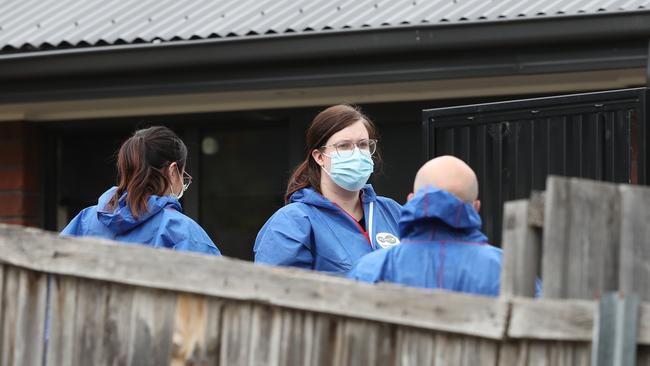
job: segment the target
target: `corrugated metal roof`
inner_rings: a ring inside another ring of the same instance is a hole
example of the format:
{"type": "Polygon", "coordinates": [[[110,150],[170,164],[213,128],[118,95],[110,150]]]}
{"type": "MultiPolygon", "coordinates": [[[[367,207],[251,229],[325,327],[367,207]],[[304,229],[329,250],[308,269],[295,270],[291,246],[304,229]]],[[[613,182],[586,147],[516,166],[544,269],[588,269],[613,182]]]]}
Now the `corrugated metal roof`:
{"type": "Polygon", "coordinates": [[[427,24],[433,26],[441,24],[479,22],[595,14],[650,10],[650,0],[368,0],[197,0],[191,1],[167,0],[0,0],[0,48],[3,52],[134,43],[152,43],[182,40],[268,35],[391,27],[427,24]]]}

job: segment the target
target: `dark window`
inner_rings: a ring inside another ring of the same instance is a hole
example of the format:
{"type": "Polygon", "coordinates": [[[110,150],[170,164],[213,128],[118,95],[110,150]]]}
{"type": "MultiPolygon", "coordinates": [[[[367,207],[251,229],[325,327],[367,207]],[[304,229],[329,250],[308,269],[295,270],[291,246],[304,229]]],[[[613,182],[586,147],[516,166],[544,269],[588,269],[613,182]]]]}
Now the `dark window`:
{"type": "Polygon", "coordinates": [[[252,249],[258,231],[272,214],[284,204],[282,199],[288,177],[289,144],[288,135],[288,124],[267,124],[254,127],[235,129],[205,129],[202,134],[201,175],[201,200],[200,205],[202,226],[221,250],[224,255],[248,260],[252,259],[252,249]]]}

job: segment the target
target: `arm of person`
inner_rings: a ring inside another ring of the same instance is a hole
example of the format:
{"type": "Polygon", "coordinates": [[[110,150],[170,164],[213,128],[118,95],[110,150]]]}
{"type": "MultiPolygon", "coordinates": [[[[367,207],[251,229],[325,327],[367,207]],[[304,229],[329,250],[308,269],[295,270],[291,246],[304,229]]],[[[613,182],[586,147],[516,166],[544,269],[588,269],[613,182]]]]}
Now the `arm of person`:
{"type": "Polygon", "coordinates": [[[307,269],[313,269],[314,262],[312,236],[311,233],[311,223],[306,215],[301,214],[299,210],[291,209],[286,206],[274,214],[261,229],[257,236],[254,248],[255,262],[280,266],[286,266],[297,267],[307,269]]]}

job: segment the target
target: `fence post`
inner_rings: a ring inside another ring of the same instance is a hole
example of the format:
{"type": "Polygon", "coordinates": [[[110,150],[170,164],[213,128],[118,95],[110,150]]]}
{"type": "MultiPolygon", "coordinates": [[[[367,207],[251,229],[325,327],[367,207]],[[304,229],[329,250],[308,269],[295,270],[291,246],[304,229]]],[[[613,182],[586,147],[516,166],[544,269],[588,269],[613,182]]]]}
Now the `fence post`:
{"type": "Polygon", "coordinates": [[[634,294],[624,295],[614,292],[610,292],[601,297],[594,323],[594,328],[592,344],[592,366],[636,366],[637,338],[637,327],[639,303],[639,297],[634,294]]]}

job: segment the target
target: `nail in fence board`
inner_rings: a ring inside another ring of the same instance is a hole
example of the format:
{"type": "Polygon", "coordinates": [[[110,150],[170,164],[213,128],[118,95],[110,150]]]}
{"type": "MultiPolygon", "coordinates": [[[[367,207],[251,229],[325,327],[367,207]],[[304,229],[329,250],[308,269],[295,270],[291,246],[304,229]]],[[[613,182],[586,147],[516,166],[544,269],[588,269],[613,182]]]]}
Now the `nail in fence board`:
{"type": "Polygon", "coordinates": [[[617,186],[610,184],[572,178],[549,177],[547,184],[543,234],[543,261],[542,266],[543,296],[547,298],[564,298],[591,299],[603,292],[614,291],[618,288],[618,260],[619,256],[618,243],[620,236],[620,203],[617,186]]]}

